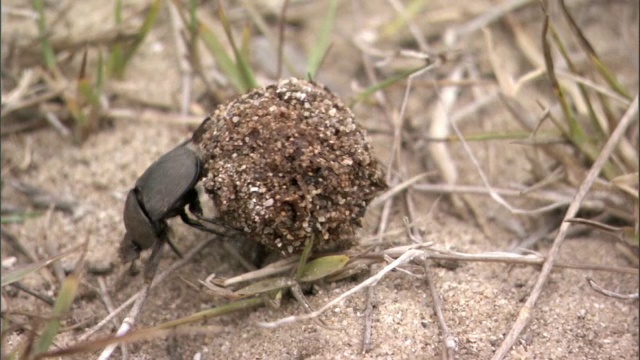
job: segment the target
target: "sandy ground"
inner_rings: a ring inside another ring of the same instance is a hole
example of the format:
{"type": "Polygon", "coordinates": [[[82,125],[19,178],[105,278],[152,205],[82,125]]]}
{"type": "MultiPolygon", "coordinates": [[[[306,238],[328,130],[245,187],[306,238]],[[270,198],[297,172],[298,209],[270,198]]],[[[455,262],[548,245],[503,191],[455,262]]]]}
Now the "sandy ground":
{"type": "MultiPolygon", "coordinates": [[[[141,278],[126,278],[125,267],[118,262],[116,249],[124,232],[122,209],[127,191],[149,164],[191,134],[192,125],[132,119],[113,119],[79,147],[50,127],[2,137],[2,201],[24,207],[30,204],[11,184],[21,181],[77,203],[76,212],[46,211],[21,223],[3,224],[3,231],[10,233],[40,258],[89,241],[88,264],[94,267],[112,267],[112,272],[101,276],[116,307],[143,286],[141,278]]],[[[375,286],[371,351],[362,352],[366,292],[358,293],[321,316],[331,330],[307,321],[269,330],[255,324],[305,312],[301,304],[286,298],[279,309],[261,308],[202,322],[212,333],[144,342],[128,346],[131,359],[165,359],[171,345],[183,359],[430,359],[442,357],[442,333],[432,307],[433,302],[424,278],[393,271],[375,286]]],[[[508,357],[513,359],[638,359],[638,301],[610,299],[591,290],[585,278],[590,277],[606,288],[622,293],[638,292],[638,275],[588,270],[554,269],[529,323],[508,357]]],[[[447,326],[458,342],[457,359],[489,359],[509,331],[540,270],[532,266],[474,262],[431,263],[447,326]]],[[[552,216],[514,216],[487,197],[472,197],[472,202],[482,215],[484,228],[472,217],[458,217],[448,198],[412,191],[417,225],[433,247],[471,253],[505,250],[545,225],[563,218],[562,211],[552,216]]],[[[353,95],[353,84],[366,85],[360,53],[351,42],[354,35],[377,36],[376,47],[397,51],[410,36],[407,30],[390,35],[380,31],[394,13],[388,2],[342,2],[331,49],[318,79],[346,99],[353,95]],[[379,29],[378,33],[366,33],[362,29],[379,29]]],[[[180,78],[166,8],[156,26],[132,62],[124,82],[111,85],[112,106],[143,110],[159,104],[175,113],[178,104],[180,78]]],[[[571,8],[597,49],[635,95],[638,87],[638,22],[637,3],[626,1],[588,3],[574,0],[571,8]]],[[[218,245],[207,247],[153,291],[139,325],[154,325],[225,302],[190,286],[212,273],[227,277],[242,271],[218,245]]],[[[532,182],[526,154],[529,148],[505,140],[470,144],[496,187],[532,182]]],[[[634,267],[603,234],[582,233],[568,239],[562,247],[560,260],[566,263],[634,267]]],[[[98,294],[98,275],[83,273],[82,295],[76,302],[67,325],[81,325],[62,334],[55,344],[66,347],[108,313],[98,294]]],[[[464,8],[445,2],[433,2],[415,21],[437,50],[442,32],[447,28],[465,24],[486,8],[486,0],[464,8]]],[[[75,2],[59,28],[60,36],[109,27],[111,8],[97,1],[75,2]],[[91,21],[81,15],[91,8],[91,21]]],[[[447,64],[424,77],[411,94],[406,117],[418,132],[427,128],[435,93],[426,80],[443,79],[456,64],[447,64]]],[[[287,33],[288,51],[301,57],[320,24],[323,5],[316,3],[292,7],[291,16],[305,25],[287,33]]],[[[459,124],[466,134],[520,128],[497,101],[459,124]]],[[[490,79],[486,48],[480,30],[458,44],[464,60],[477,64],[483,77],[490,79]]],[[[366,279],[365,273],[336,283],[318,283],[308,301],[315,309],[366,279]]],[[[402,170],[403,180],[434,167],[424,157],[425,145],[409,144],[402,170]]],[[[43,304],[22,292],[3,290],[3,309],[43,314],[43,304]]],[[[462,184],[481,184],[476,171],[458,142],[450,145],[462,184]]],[[[360,122],[368,129],[386,128],[385,114],[373,104],[361,104],[354,109],[360,122]]],[[[9,16],[3,23],[3,44],[14,36],[35,34],[35,26],[28,20],[9,16]]],[[[541,21],[540,9],[535,3],[512,13],[537,39],[541,21]]],[[[491,24],[497,50],[509,57],[516,51],[505,23],[491,24]]],[[[173,220],[178,247],[187,249],[208,237],[173,220]]],[[[25,278],[24,285],[54,296],[57,288],[49,271],[25,278]]],[[[388,163],[392,142],[389,133],[370,131],[376,154],[388,163]]],[[[548,101],[549,92],[542,81],[522,91],[528,101],[548,101]]],[[[406,212],[400,200],[391,207],[389,230],[401,230],[406,212]]],[[[363,239],[375,232],[382,206],[370,208],[362,234],[363,239]]],[[[402,230],[383,239],[382,248],[410,242],[402,230]]],[[[17,266],[29,262],[2,239],[2,259],[17,256],[17,266]]],[[[389,92],[390,107],[399,112],[404,89],[399,86],[389,92]]],[[[7,348],[14,347],[23,336],[13,332],[5,338],[7,348]]],[[[473,97],[471,88],[461,88],[461,107],[473,97]]],[[[167,268],[178,257],[166,251],[160,268],[167,268]]],[[[510,63],[518,75],[530,71],[516,59],[510,63]]],[[[533,249],[545,255],[551,242],[545,239],[533,249]]],[[[61,261],[63,268],[71,267],[77,257],[67,257],[61,261]]],[[[258,69],[268,69],[268,55],[256,63],[258,69]]],[[[202,100],[203,117],[215,105],[202,100]]],[[[127,5],[126,11],[141,9],[141,0],[127,5]]],[[[22,7],[21,2],[3,0],[2,6],[22,7]]],[[[196,100],[204,88],[197,81],[194,90],[196,100]]],[[[113,323],[100,332],[103,336],[116,330],[113,323]]],[[[265,70],[263,83],[268,83],[269,72],[265,70]]]]}

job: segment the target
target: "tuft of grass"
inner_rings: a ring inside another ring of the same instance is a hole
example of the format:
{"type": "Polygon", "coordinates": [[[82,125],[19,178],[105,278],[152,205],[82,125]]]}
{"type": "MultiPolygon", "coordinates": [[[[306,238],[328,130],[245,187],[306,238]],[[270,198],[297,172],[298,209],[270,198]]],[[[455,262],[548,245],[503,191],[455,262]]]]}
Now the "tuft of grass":
{"type": "Polygon", "coordinates": [[[103,53],[99,52],[98,59],[98,67],[95,82],[87,75],[87,50],[83,55],[82,63],[78,77],[76,80],[76,91],[75,96],[67,98],[66,104],[75,121],[74,133],[76,141],[81,142],[85,141],[92,132],[98,127],[101,107],[100,99],[102,95],[104,78],[104,70],[102,54],[103,53]]]}
{"type": "MultiPolygon", "coordinates": [[[[550,22],[548,13],[543,5],[545,12],[542,33],[542,48],[546,72],[557,100],[560,104],[564,119],[557,119],[550,115],[551,120],[566,139],[575,146],[577,150],[585,156],[591,164],[599,155],[601,146],[605,143],[609,135],[609,131],[602,124],[611,124],[610,128],[614,128],[618,117],[612,115],[602,119],[594,109],[599,106],[605,109],[604,114],[610,114],[614,113],[605,97],[599,94],[591,95],[589,89],[583,84],[577,84],[581,99],[571,99],[556,75],[556,71],[552,54],[552,43],[567,65],[570,72],[576,75],[580,75],[564,44],[564,39],[550,22]],[[572,100],[586,103],[590,124],[588,124],[575,113],[572,100]],[[548,40],[550,36],[554,43],[548,40]],[[597,99],[598,105],[594,103],[597,99]]],[[[599,57],[571,16],[563,1],[560,1],[562,11],[571,29],[578,39],[583,50],[594,65],[597,74],[601,76],[613,92],[615,92],[628,99],[628,91],[622,87],[613,74],[599,57]]],[[[633,169],[628,168],[610,159],[604,166],[602,171],[605,177],[610,180],[633,169]]]]}

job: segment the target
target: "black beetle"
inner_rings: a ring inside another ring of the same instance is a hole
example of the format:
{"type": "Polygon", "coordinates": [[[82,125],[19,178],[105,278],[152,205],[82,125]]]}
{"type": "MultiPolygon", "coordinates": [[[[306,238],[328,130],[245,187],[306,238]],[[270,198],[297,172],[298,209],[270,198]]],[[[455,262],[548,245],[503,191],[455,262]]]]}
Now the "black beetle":
{"type": "MultiPolygon", "coordinates": [[[[129,191],[124,208],[124,221],[126,232],[120,246],[120,257],[125,263],[138,259],[141,251],[151,248],[157,241],[161,244],[167,242],[177,254],[181,254],[169,239],[167,219],[178,216],[187,224],[200,230],[221,235],[218,231],[205,226],[200,222],[189,217],[185,209],[188,206],[190,212],[200,219],[216,224],[216,222],[202,217],[202,211],[195,186],[201,177],[202,163],[199,153],[193,145],[193,139],[201,133],[199,129],[194,132],[193,138],[182,143],[149,166],[136,182],[134,188],[129,191]]],[[[145,270],[147,276],[152,276],[153,268],[158,264],[148,264],[145,270]]],[[[203,123],[209,120],[208,117],[203,123]]]]}

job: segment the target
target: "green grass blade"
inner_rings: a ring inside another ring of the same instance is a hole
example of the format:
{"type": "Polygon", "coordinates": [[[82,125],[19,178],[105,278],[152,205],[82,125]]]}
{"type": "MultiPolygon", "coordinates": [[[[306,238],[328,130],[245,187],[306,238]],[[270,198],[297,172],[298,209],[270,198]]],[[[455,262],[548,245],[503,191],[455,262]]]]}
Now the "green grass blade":
{"type": "Polygon", "coordinates": [[[197,0],[190,0],[189,13],[189,23],[190,29],[192,32],[196,32],[198,28],[198,23],[196,14],[197,8],[198,5],[197,0]]]}
{"type": "MultiPolygon", "coordinates": [[[[605,136],[604,131],[600,125],[594,110],[591,100],[585,87],[583,84],[577,84],[584,101],[587,106],[590,118],[594,127],[599,130],[599,136],[605,136]]],[[[575,74],[579,74],[578,70],[571,59],[567,50],[561,38],[557,32],[552,28],[552,33],[551,33],[557,48],[567,64],[568,68],[575,74]]]]}
{"type": "MultiPolygon", "coordinates": [[[[550,31],[553,37],[555,30],[549,22],[549,17],[546,13],[543,21],[542,42],[543,54],[548,77],[555,95],[560,103],[565,121],[568,125],[568,131],[564,130],[563,126],[557,126],[563,132],[566,138],[592,161],[598,157],[600,151],[597,146],[588,138],[582,125],[579,123],[575,113],[570,105],[566,94],[557,78],[551,52],[551,46],[547,36],[550,31]]],[[[617,174],[610,162],[605,164],[602,171],[607,178],[611,178],[617,174]]],[[[553,116],[549,118],[556,123],[553,116]]],[[[558,38],[557,42],[562,43],[558,38]]]]}
{"type": "MultiPolygon", "coordinates": [[[[118,78],[121,78],[124,74],[127,65],[133,57],[148,34],[151,30],[155,23],[162,4],[162,0],[154,0],[140,28],[135,36],[132,44],[128,46],[121,44],[114,45],[114,50],[109,68],[109,73],[118,78]]],[[[116,23],[120,18],[120,22],[122,15],[117,13],[119,8],[121,13],[121,8],[116,3],[116,23]]]]}
{"type": "Polygon", "coordinates": [[[329,3],[326,15],[313,47],[310,52],[309,56],[307,69],[310,79],[314,79],[322,63],[327,51],[328,51],[330,34],[334,25],[337,6],[337,0],[331,0],[329,3]]]}
{"type": "Polygon", "coordinates": [[[568,103],[564,91],[560,85],[555,72],[555,67],[551,52],[551,46],[548,40],[547,35],[551,27],[548,15],[545,15],[543,23],[542,41],[543,53],[547,75],[555,95],[559,101],[565,118],[568,125],[568,133],[566,137],[579,141],[584,138],[584,134],[576,119],[575,115],[568,103]]]}
{"type": "Polygon", "coordinates": [[[2,224],[17,223],[21,223],[25,221],[26,220],[24,219],[37,217],[42,215],[42,213],[38,212],[21,212],[23,213],[19,213],[3,215],[0,219],[0,223],[2,224]]]}
{"type": "Polygon", "coordinates": [[[235,57],[237,70],[244,88],[243,93],[250,89],[258,86],[248,60],[239,49],[236,44],[231,30],[231,26],[225,12],[224,8],[220,3],[218,15],[222,25],[235,57]]]}
{"type": "Polygon", "coordinates": [[[59,330],[61,319],[69,310],[77,293],[79,282],[79,277],[75,274],[71,274],[63,282],[52,312],[52,319],[48,322],[39,338],[37,340],[34,349],[34,353],[37,354],[46,352],[52,343],[59,330]]]}
{"type": "Polygon", "coordinates": [[[305,268],[308,260],[311,255],[313,247],[314,240],[312,236],[311,238],[306,240],[305,242],[305,246],[299,260],[298,265],[296,270],[295,279],[299,280],[303,274],[305,268]]]}
{"type": "Polygon", "coordinates": [[[100,96],[101,97],[102,96],[104,84],[104,61],[102,53],[103,52],[99,50],[98,57],[98,71],[96,81],[95,88],[97,92],[97,99],[99,105],[100,96]]]}
{"type": "Polygon", "coordinates": [[[213,31],[203,24],[201,22],[198,27],[200,36],[211,53],[214,57],[219,67],[233,86],[238,92],[243,93],[247,90],[242,81],[240,75],[233,59],[227,54],[226,50],[213,31]]]}
{"type": "Polygon", "coordinates": [[[564,0],[560,0],[560,7],[571,29],[577,37],[582,48],[586,53],[588,57],[592,62],[602,77],[614,91],[630,100],[632,97],[627,90],[618,80],[613,72],[605,65],[597,54],[595,50],[573,18],[567,8],[564,0]]]}
{"type": "Polygon", "coordinates": [[[50,70],[54,70],[57,66],[54,52],[49,41],[49,35],[47,30],[47,26],[45,14],[45,9],[44,0],[33,0],[33,6],[35,10],[38,14],[38,19],[37,23],[44,60],[46,67],[50,70]]]}
{"type": "Polygon", "coordinates": [[[395,74],[388,78],[378,83],[368,87],[357,95],[354,99],[350,102],[349,107],[353,107],[357,103],[367,98],[377,92],[395,84],[405,80],[413,74],[422,70],[427,66],[420,66],[420,67],[403,71],[399,73],[395,74]]]}
{"type": "Polygon", "coordinates": [[[406,27],[409,21],[418,15],[425,8],[427,4],[427,0],[414,0],[405,6],[405,11],[397,16],[389,23],[382,28],[382,34],[386,37],[392,36],[400,31],[400,29],[406,27]]]}

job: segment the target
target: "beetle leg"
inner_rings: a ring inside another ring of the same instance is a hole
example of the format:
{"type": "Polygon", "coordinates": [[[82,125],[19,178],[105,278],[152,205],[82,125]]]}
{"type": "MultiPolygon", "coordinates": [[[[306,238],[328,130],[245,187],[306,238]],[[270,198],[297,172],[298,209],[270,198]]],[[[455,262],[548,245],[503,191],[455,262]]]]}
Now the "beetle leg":
{"type": "Polygon", "coordinates": [[[201,214],[196,213],[192,213],[198,220],[214,225],[222,227],[226,229],[231,229],[237,231],[241,231],[241,229],[236,227],[231,226],[227,224],[221,223],[223,222],[218,219],[214,218],[209,218],[205,217],[201,214]]]}
{"type": "Polygon", "coordinates": [[[240,229],[224,224],[219,220],[214,218],[207,218],[200,214],[193,213],[193,214],[198,220],[206,222],[210,224],[220,226],[220,227],[229,228],[235,230],[240,230],[240,229]]]}
{"type": "Polygon", "coordinates": [[[188,203],[188,207],[189,211],[197,217],[199,218],[202,216],[203,212],[199,199],[197,191],[195,188],[192,188],[186,196],[188,203]]]}
{"type": "Polygon", "coordinates": [[[195,216],[196,220],[188,217],[188,215],[185,210],[180,215],[181,219],[187,224],[198,229],[206,232],[210,232],[219,235],[223,235],[219,232],[217,232],[206,227],[200,222],[198,220],[204,221],[215,225],[224,226],[218,222],[212,219],[205,218],[203,215],[203,211],[199,199],[197,191],[194,187],[187,193],[186,198],[188,202],[188,208],[189,212],[195,216]]]}
{"type": "Polygon", "coordinates": [[[166,241],[170,247],[179,258],[183,258],[183,256],[182,254],[173,242],[168,238],[167,237],[166,241]]]}
{"type": "Polygon", "coordinates": [[[168,238],[166,232],[163,232],[154,243],[152,247],[152,251],[144,269],[144,273],[145,283],[150,284],[153,280],[156,274],[160,260],[162,252],[164,248],[164,243],[168,241],[168,238]]]}
{"type": "Polygon", "coordinates": [[[186,211],[182,210],[179,214],[180,217],[184,223],[195,228],[205,232],[211,233],[220,236],[225,236],[225,234],[215,229],[214,229],[207,227],[201,223],[197,220],[191,218],[187,215],[186,211]]]}

